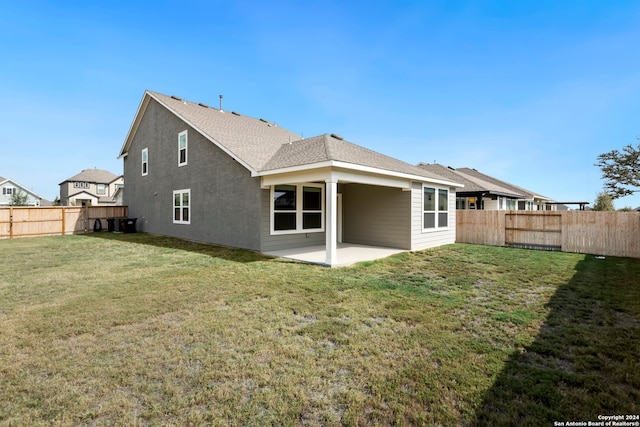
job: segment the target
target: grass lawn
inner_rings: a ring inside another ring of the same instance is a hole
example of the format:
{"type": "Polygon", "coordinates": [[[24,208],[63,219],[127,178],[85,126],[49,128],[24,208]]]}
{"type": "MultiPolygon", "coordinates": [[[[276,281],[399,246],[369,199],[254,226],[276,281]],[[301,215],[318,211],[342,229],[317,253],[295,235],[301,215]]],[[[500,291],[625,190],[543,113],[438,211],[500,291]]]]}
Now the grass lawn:
{"type": "Polygon", "coordinates": [[[640,260],[456,244],[345,268],[331,269],[264,257],[253,253],[141,234],[100,233],[95,235],[0,240],[0,425],[536,425],[553,425],[553,421],[596,420],[598,415],[640,414],[640,260]]]}

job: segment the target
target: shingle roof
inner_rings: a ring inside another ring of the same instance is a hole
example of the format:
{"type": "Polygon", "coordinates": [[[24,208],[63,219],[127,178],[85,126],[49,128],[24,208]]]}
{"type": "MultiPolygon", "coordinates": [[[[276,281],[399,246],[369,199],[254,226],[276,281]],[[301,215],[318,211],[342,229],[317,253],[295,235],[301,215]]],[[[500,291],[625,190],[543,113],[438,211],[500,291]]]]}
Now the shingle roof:
{"type": "Polygon", "coordinates": [[[108,184],[120,177],[108,171],[99,169],[86,169],[81,172],[71,177],[62,182],[81,182],[104,183],[108,184]]]}
{"type": "Polygon", "coordinates": [[[301,139],[301,137],[273,123],[267,121],[216,109],[170,96],[148,91],[150,95],[163,104],[184,120],[226,148],[231,155],[241,160],[258,172],[280,148],[282,144],[301,139]]]}
{"type": "Polygon", "coordinates": [[[360,146],[328,134],[318,136],[284,144],[280,148],[265,166],[263,170],[272,170],[333,160],[358,165],[391,171],[421,176],[434,179],[443,180],[442,176],[360,146]]]}
{"type": "Polygon", "coordinates": [[[0,182],[5,181],[5,178],[4,178],[0,176],[0,182]]]}
{"type": "Polygon", "coordinates": [[[524,195],[507,188],[486,181],[479,178],[470,176],[462,172],[458,169],[455,169],[438,164],[430,164],[420,163],[417,167],[427,170],[451,180],[463,183],[465,188],[457,190],[462,193],[479,192],[485,192],[500,195],[520,198],[525,196],[524,195]]]}
{"type": "MultiPolygon", "coordinates": [[[[326,134],[311,138],[304,139],[282,127],[267,121],[209,107],[203,104],[196,103],[150,91],[146,91],[136,119],[140,119],[141,113],[149,103],[149,98],[154,99],[211,140],[235,159],[257,173],[290,167],[319,163],[325,161],[338,161],[400,173],[410,174],[435,180],[445,181],[443,177],[415,166],[326,134]]],[[[125,156],[137,126],[135,120],[120,153],[125,156]]]]}
{"type": "Polygon", "coordinates": [[[479,172],[477,170],[470,168],[459,168],[455,171],[461,172],[477,179],[481,179],[488,182],[501,186],[510,190],[514,192],[518,192],[529,198],[540,198],[550,200],[549,198],[538,194],[531,191],[495,178],[479,172]]]}

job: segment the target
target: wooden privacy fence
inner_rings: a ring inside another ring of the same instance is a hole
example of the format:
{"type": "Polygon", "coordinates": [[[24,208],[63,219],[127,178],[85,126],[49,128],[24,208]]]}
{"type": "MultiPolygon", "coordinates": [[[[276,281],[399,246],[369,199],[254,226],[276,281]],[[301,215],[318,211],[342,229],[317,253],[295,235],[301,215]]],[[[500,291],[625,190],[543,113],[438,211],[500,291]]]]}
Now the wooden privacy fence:
{"type": "Polygon", "coordinates": [[[127,206],[91,206],[87,207],[0,207],[0,239],[9,238],[75,234],[93,231],[96,220],[100,220],[103,229],[107,229],[107,218],[119,218],[127,216],[127,206]]]}
{"type": "Polygon", "coordinates": [[[470,243],[497,246],[506,246],[603,255],[640,258],[640,213],[636,212],[563,211],[491,211],[457,210],[456,215],[456,241],[460,243],[470,243]]]}

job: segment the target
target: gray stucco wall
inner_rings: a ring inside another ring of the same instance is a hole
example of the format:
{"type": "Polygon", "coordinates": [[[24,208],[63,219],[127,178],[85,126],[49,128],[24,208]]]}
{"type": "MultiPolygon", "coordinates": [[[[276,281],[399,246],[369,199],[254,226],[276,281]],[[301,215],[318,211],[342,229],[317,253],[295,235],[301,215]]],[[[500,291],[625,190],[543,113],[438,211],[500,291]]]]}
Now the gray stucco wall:
{"type": "Polygon", "coordinates": [[[248,170],[155,101],[151,99],[124,162],[125,190],[124,202],[129,208],[129,216],[138,218],[138,229],[147,232],[198,241],[256,250],[260,250],[260,211],[261,194],[259,178],[252,178],[248,170]],[[191,189],[191,224],[173,224],[173,190],[191,189]],[[188,129],[188,164],[178,168],[178,133],[188,129]],[[148,147],[148,175],[141,176],[141,151],[148,147]]]}
{"type": "Polygon", "coordinates": [[[346,184],[341,186],[341,191],[343,195],[343,241],[349,243],[382,246],[406,249],[411,249],[411,217],[409,209],[411,204],[411,193],[397,188],[384,187],[359,184],[346,184]]]}
{"type": "Polygon", "coordinates": [[[262,229],[261,236],[262,240],[261,251],[266,252],[300,247],[322,245],[326,244],[326,236],[324,232],[303,233],[276,235],[270,235],[270,190],[266,189],[261,191],[261,204],[262,208],[261,229],[262,229]]]}

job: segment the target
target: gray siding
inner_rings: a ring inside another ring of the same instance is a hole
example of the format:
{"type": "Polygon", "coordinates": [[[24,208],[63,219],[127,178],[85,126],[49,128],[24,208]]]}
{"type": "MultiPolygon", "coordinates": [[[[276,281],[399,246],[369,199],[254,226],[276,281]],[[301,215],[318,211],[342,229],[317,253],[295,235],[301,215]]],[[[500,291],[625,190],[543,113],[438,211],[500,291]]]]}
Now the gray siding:
{"type": "Polygon", "coordinates": [[[124,202],[129,208],[129,216],[138,218],[138,229],[147,232],[198,241],[256,250],[260,250],[260,179],[250,177],[250,172],[209,141],[152,99],[147,108],[128,153],[124,160],[125,189],[124,202]],[[173,190],[191,189],[191,201],[190,224],[173,224],[173,190]],[[178,133],[188,129],[188,164],[178,168],[178,133]],[[148,147],[148,175],[141,177],[141,151],[148,147]]]}
{"type": "Polygon", "coordinates": [[[69,187],[70,183],[66,182],[64,184],[60,185],[60,199],[61,205],[65,206],[68,205],[69,187]]]}
{"type": "Polygon", "coordinates": [[[415,181],[412,185],[411,196],[412,204],[411,215],[411,250],[419,250],[438,246],[455,242],[455,236],[456,214],[455,201],[456,197],[455,188],[449,188],[449,213],[448,222],[449,226],[446,230],[423,231],[422,225],[423,211],[422,188],[422,183],[415,181]]]}
{"type": "Polygon", "coordinates": [[[411,193],[397,188],[383,187],[360,184],[346,184],[341,187],[343,196],[343,242],[350,243],[391,247],[405,249],[411,249],[411,218],[409,209],[411,204],[411,193]]]}
{"type": "Polygon", "coordinates": [[[267,252],[293,248],[298,247],[326,245],[326,236],[324,232],[307,233],[276,235],[270,235],[270,190],[266,189],[261,191],[261,237],[262,241],[261,248],[261,252],[267,252]]]}

